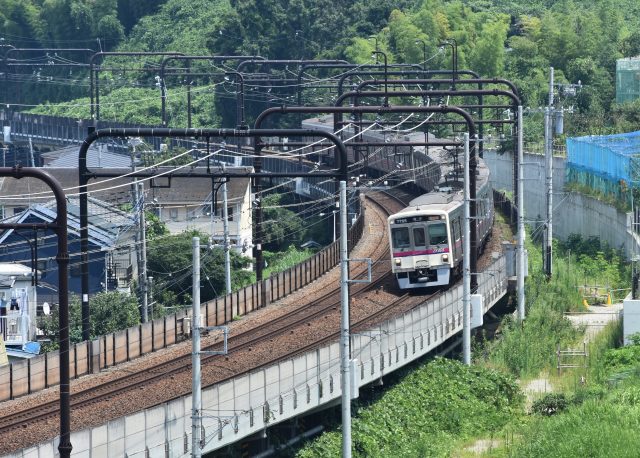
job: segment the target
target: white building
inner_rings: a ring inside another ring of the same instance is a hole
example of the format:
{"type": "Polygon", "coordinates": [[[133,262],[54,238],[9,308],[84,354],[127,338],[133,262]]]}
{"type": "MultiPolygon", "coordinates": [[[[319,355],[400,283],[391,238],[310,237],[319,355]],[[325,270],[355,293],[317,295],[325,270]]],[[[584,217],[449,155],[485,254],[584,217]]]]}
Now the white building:
{"type": "Polygon", "coordinates": [[[36,289],[33,285],[34,273],[30,267],[16,263],[0,263],[0,333],[7,347],[17,347],[21,349],[27,342],[36,340],[36,289]]]}

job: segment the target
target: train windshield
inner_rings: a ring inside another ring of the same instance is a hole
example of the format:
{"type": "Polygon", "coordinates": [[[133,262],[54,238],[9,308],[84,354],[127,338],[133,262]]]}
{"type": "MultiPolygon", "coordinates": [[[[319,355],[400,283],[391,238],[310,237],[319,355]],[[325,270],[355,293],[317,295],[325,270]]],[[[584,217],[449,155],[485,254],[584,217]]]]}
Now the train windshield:
{"type": "Polygon", "coordinates": [[[447,228],[445,223],[435,223],[428,226],[429,242],[432,245],[440,245],[448,243],[447,228]]]}
{"type": "Polygon", "coordinates": [[[413,233],[414,243],[415,247],[426,247],[426,240],[424,228],[420,227],[421,228],[413,228],[413,233]]]}
{"type": "Polygon", "coordinates": [[[398,228],[392,228],[392,240],[394,248],[406,248],[410,247],[410,242],[409,229],[406,227],[402,227],[398,228]]]}

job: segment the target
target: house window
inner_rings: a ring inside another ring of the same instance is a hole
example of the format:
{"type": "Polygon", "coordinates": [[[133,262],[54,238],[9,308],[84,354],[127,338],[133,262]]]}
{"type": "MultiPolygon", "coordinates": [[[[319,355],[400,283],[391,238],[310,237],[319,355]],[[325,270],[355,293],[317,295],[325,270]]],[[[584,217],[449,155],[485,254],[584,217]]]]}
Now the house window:
{"type": "Polygon", "coordinates": [[[170,209],[170,217],[173,221],[174,220],[178,218],[178,209],[174,208],[170,209]]]}
{"type": "Polygon", "coordinates": [[[26,207],[14,207],[13,210],[13,214],[16,215],[21,213],[25,211],[26,209],[26,207]]]}

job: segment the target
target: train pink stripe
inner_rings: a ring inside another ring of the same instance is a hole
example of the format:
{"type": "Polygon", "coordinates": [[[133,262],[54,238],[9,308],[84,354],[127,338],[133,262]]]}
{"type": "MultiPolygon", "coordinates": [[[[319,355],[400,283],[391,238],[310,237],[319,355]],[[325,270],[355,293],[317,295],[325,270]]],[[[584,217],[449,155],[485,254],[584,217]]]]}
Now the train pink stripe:
{"type": "Polygon", "coordinates": [[[393,257],[404,257],[420,255],[429,254],[436,254],[449,253],[449,248],[436,249],[418,250],[413,251],[401,252],[393,253],[393,257]]]}

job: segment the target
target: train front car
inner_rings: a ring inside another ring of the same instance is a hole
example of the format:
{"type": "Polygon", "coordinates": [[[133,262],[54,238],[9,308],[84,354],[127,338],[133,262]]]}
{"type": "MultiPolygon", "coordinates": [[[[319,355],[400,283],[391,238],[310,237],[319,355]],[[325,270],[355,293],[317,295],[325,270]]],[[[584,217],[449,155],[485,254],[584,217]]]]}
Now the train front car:
{"type": "Polygon", "coordinates": [[[389,217],[388,222],[391,252],[392,272],[396,276],[400,289],[409,289],[448,285],[453,278],[456,267],[459,263],[462,248],[460,218],[462,211],[462,200],[459,192],[436,192],[421,196],[413,200],[407,208],[389,217]]]}

